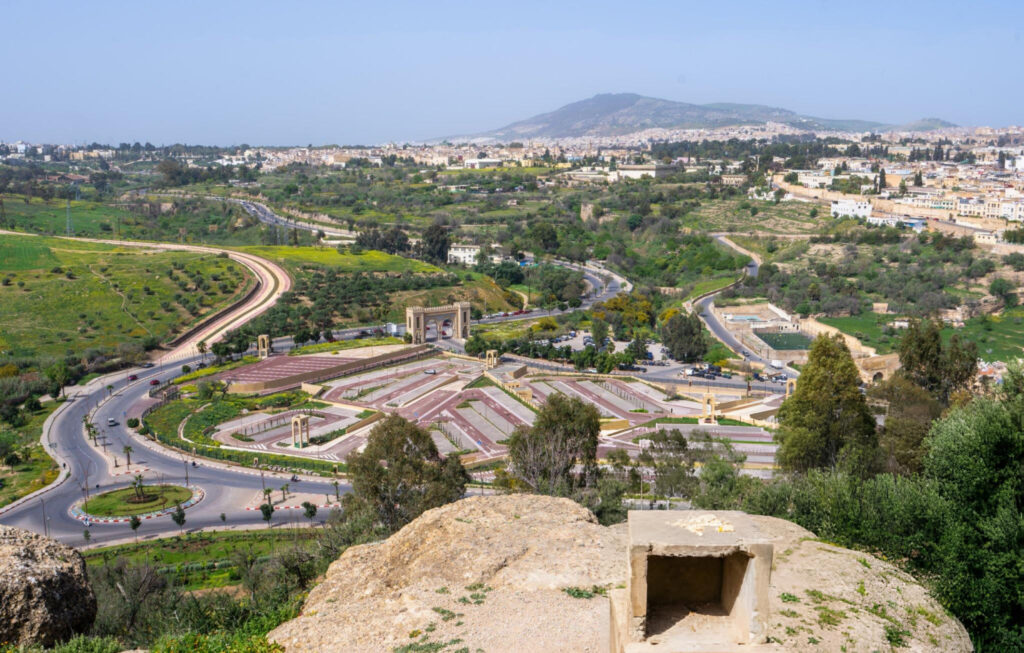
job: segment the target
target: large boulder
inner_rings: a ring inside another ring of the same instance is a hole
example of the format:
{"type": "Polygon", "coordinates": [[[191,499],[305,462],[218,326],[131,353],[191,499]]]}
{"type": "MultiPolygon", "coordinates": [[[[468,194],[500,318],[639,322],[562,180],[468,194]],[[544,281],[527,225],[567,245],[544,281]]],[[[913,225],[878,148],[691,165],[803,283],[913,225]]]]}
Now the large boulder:
{"type": "Polygon", "coordinates": [[[18,645],[36,644],[46,647],[85,631],[91,626],[97,611],[96,600],[87,578],[85,562],[79,552],[72,548],[32,532],[0,525],[0,642],[18,645]]]}
{"type": "MultiPolygon", "coordinates": [[[[607,651],[610,633],[608,590],[624,587],[627,575],[626,526],[601,527],[590,512],[570,500],[531,495],[471,497],[427,512],[384,542],[349,548],[328,570],[325,580],[311,591],[301,616],[272,630],[268,638],[284,646],[289,653],[318,651],[375,652],[396,650],[458,650],[529,653],[607,651]]],[[[781,519],[751,516],[757,528],[774,544],[767,643],[748,647],[752,651],[861,651],[890,650],[894,644],[908,651],[972,651],[971,643],[961,623],[947,614],[915,579],[888,562],[818,540],[811,532],[781,519]]]]}

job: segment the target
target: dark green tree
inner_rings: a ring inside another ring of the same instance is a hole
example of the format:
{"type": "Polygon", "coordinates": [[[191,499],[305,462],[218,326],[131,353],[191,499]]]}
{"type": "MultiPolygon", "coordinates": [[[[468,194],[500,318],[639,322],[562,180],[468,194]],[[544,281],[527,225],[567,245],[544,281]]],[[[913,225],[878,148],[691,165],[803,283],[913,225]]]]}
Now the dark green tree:
{"type": "Polygon", "coordinates": [[[859,388],[859,374],[848,349],[841,338],[822,335],[813,340],[808,358],[794,393],[784,401],[778,413],[779,429],[776,437],[779,442],[778,461],[784,470],[801,472],[817,468],[840,469],[863,476],[874,472],[880,462],[875,421],[859,388]]]}
{"type": "Polygon", "coordinates": [[[668,319],[661,327],[661,333],[662,341],[673,359],[683,362],[694,362],[701,359],[708,350],[708,346],[703,331],[703,325],[696,313],[677,313],[668,319]]]}
{"type": "Polygon", "coordinates": [[[446,227],[438,223],[435,223],[424,230],[421,245],[422,257],[428,261],[439,264],[443,264],[447,263],[448,252],[450,245],[450,237],[446,227]]]}
{"type": "Polygon", "coordinates": [[[549,396],[537,415],[533,425],[528,428],[520,428],[511,435],[509,446],[510,472],[514,480],[513,487],[525,487],[535,492],[569,497],[577,488],[593,484],[596,479],[596,456],[601,414],[595,406],[576,397],[568,397],[557,393],[549,396]],[[582,472],[575,472],[578,465],[582,472]]]}
{"type": "Polygon", "coordinates": [[[427,510],[455,501],[463,496],[469,477],[458,458],[454,456],[441,457],[428,431],[396,414],[392,414],[377,423],[370,433],[364,452],[350,454],[348,461],[352,492],[346,495],[342,501],[345,512],[370,514],[388,532],[394,532],[427,510]]]}
{"type": "Polygon", "coordinates": [[[953,335],[947,345],[943,345],[939,323],[935,319],[912,320],[900,340],[898,350],[902,374],[911,381],[929,392],[944,405],[948,405],[951,393],[967,388],[977,371],[977,349],[974,343],[961,341],[959,335],[953,335]]]}

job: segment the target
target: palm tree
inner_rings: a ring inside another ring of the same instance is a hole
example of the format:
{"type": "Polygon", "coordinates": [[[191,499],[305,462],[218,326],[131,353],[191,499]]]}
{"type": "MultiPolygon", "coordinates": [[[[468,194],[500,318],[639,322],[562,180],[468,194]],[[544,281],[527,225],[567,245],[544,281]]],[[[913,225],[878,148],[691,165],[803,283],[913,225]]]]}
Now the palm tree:
{"type": "Polygon", "coordinates": [[[263,491],[266,501],[268,504],[272,503],[271,499],[272,489],[268,488],[264,488],[263,491]]]}
{"type": "Polygon", "coordinates": [[[114,386],[110,384],[109,383],[106,387],[106,389],[108,392],[108,397],[112,395],[112,392],[114,388],[114,386]]]}
{"type": "Polygon", "coordinates": [[[207,344],[205,340],[200,340],[196,345],[196,350],[200,353],[202,357],[202,361],[205,362],[205,355],[208,349],[207,344]]]}
{"type": "Polygon", "coordinates": [[[287,496],[288,484],[286,484],[282,486],[281,485],[280,489],[282,493],[282,502],[286,500],[287,496]]]}
{"type": "Polygon", "coordinates": [[[339,483],[337,480],[332,481],[334,487],[337,501],[340,502],[339,483]]]}
{"type": "Polygon", "coordinates": [[[126,455],[127,461],[126,465],[129,470],[130,468],[130,456],[134,449],[129,445],[125,445],[122,450],[125,455],[126,455]]]}
{"type": "Polygon", "coordinates": [[[142,474],[137,474],[134,478],[132,487],[136,495],[140,502],[144,499],[143,485],[144,479],[142,474]]]}
{"type": "Polygon", "coordinates": [[[141,524],[141,519],[136,515],[132,515],[129,521],[130,527],[133,531],[135,538],[136,543],[138,542],[137,535],[137,530],[141,524]]]}

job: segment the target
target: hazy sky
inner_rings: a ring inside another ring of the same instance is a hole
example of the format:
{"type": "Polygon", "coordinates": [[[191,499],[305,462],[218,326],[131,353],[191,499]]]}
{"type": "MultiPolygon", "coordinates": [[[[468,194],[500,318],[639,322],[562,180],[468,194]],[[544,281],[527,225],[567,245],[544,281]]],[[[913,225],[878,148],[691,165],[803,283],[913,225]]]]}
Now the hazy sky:
{"type": "Polygon", "coordinates": [[[932,115],[965,125],[1024,124],[1024,1],[774,1],[558,2],[387,2],[383,0],[352,2],[90,1],[0,0],[0,139],[54,142],[126,142],[236,144],[374,143],[422,139],[487,130],[603,92],[629,92],[695,103],[723,101],[769,104],[820,117],[865,119],[897,123],[932,115]]]}

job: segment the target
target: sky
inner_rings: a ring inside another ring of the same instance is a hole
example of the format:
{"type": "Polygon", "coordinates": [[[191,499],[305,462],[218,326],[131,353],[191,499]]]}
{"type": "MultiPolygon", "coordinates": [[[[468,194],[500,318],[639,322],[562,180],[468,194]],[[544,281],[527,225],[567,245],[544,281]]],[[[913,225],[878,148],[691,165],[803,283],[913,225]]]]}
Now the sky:
{"type": "Polygon", "coordinates": [[[684,102],[739,102],[772,105],[824,118],[855,118],[896,124],[934,116],[962,125],[1024,124],[1024,1],[902,0],[881,2],[689,0],[664,1],[424,2],[217,1],[143,2],[0,0],[0,140],[58,143],[135,142],[237,145],[369,144],[416,141],[488,130],[604,92],[630,92],[684,102]]]}

